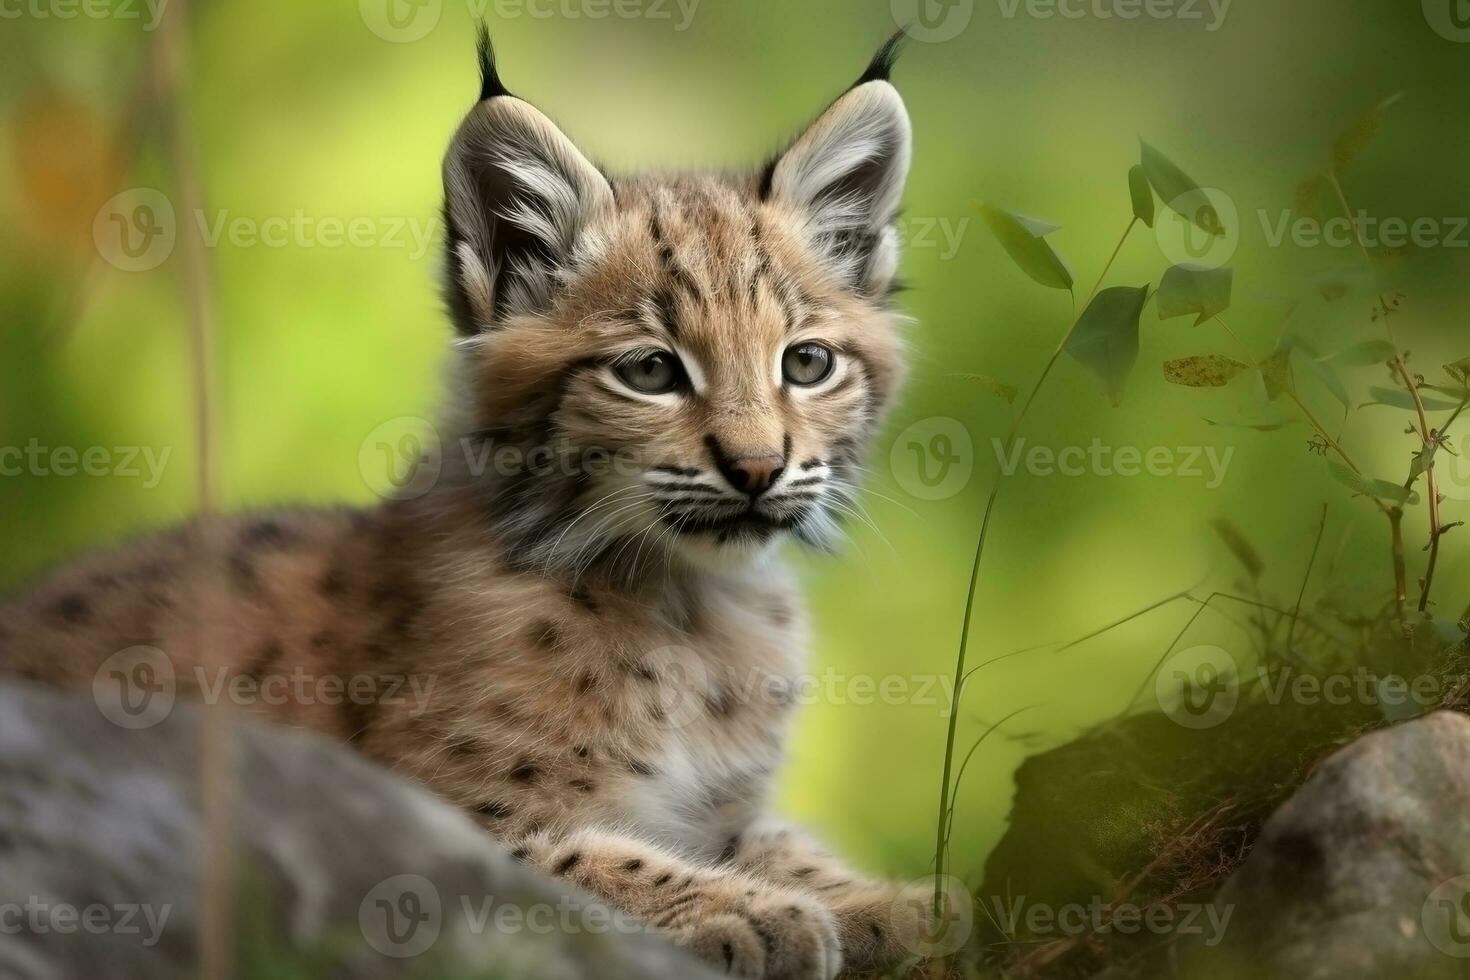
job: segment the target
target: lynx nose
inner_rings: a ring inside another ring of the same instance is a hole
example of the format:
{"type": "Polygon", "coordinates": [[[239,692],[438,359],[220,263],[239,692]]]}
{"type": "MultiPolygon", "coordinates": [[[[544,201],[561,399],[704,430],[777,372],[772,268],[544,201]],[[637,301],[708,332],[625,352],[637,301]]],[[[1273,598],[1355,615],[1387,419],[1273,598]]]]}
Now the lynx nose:
{"type": "Polygon", "coordinates": [[[736,489],[756,498],[769,489],[783,472],[785,461],[780,455],[763,456],[734,459],[719,459],[719,467],[726,480],[736,489]]]}

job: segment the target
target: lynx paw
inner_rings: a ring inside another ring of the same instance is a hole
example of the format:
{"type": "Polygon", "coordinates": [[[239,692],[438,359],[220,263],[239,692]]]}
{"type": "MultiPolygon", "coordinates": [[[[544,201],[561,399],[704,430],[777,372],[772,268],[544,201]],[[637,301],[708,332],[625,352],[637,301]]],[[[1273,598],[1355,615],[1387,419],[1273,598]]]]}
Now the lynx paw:
{"type": "Polygon", "coordinates": [[[936,913],[932,888],[923,884],[878,884],[840,897],[831,906],[839,927],[845,964],[851,972],[861,974],[880,972],[905,964],[954,951],[968,938],[970,917],[956,902],[968,901],[945,893],[946,912],[936,913]]]}
{"type": "Polygon", "coordinates": [[[842,959],[836,927],[830,914],[813,900],[792,893],[769,892],[735,904],[734,910],[692,915],[688,923],[673,933],[674,941],[723,972],[733,976],[777,980],[832,980],[840,968],[842,959]]]}

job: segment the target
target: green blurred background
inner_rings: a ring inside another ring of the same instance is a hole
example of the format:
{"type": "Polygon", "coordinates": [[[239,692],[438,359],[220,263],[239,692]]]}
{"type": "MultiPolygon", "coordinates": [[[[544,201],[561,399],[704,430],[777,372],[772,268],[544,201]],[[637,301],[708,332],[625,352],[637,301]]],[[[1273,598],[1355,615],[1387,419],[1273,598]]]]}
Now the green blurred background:
{"type": "MultiPolygon", "coordinates": [[[[1074,315],[1070,298],[1026,280],[1000,249],[969,204],[982,199],[1064,225],[1051,239],[1090,288],[1130,217],[1126,178],[1142,135],[1202,183],[1226,191],[1242,216],[1231,324],[1264,356],[1274,343],[1287,302],[1300,300],[1292,326],[1326,350],[1380,334],[1369,290],[1325,302],[1320,277],[1364,263],[1352,247],[1273,247],[1261,228],[1291,207],[1296,183],[1326,164],[1333,138],[1382,97],[1406,93],[1345,183],[1354,205],[1380,217],[1451,219],[1470,214],[1470,110],[1464,101],[1470,46],[1436,31],[1418,1],[1237,0],[1224,11],[1181,0],[1174,17],[1103,17],[1128,3],[1074,3],[1075,19],[1012,0],[933,2],[895,73],[917,132],[904,261],[914,366],[910,388],[872,462],[871,528],[854,524],[852,546],[837,560],[799,558],[813,600],[818,671],[836,672],[803,716],[783,790],[789,809],[875,869],[918,876],[930,862],[947,699],[973,542],[1007,419],[1005,405],[957,375],[974,371],[1029,387],[1074,315]],[[958,473],[936,501],[916,477],[915,445],[932,448],[938,418],[960,421],[958,473]],[[860,678],[888,678],[908,693],[875,699],[860,678]]],[[[611,169],[754,166],[848,83],[916,0],[693,0],[405,3],[390,22],[382,0],[196,0],[188,9],[183,94],[208,227],[224,218],[248,229],[270,220],[358,222],[360,243],[335,244],[319,223],[279,246],[224,238],[208,249],[217,333],[219,489],[225,507],[375,499],[358,462],[366,436],[387,420],[433,413],[450,334],[437,302],[437,249],[414,238],[435,225],[442,149],[476,91],[471,22],[482,9],[500,46],[505,77],[611,169]]],[[[115,269],[104,201],[137,187],[181,200],[156,118],[129,112],[159,35],[142,1],[83,8],[62,0],[26,0],[0,19],[0,446],[169,448],[164,476],[0,476],[0,590],[77,551],[188,517],[196,500],[183,247],[143,272],[115,269]]],[[[1083,634],[1199,581],[1228,586],[1236,576],[1208,523],[1232,517],[1268,559],[1268,585],[1294,599],[1324,501],[1332,503],[1333,588],[1372,612],[1390,587],[1383,520],[1331,481],[1301,426],[1272,434],[1206,426],[1244,392],[1197,393],[1164,384],[1160,361],[1233,348],[1216,327],[1144,313],[1141,361],[1119,408],[1074,363],[1062,362],[1024,427],[1032,446],[1201,447],[1235,451],[1222,486],[1191,477],[1016,477],[1004,491],[976,604],[971,663],[1083,634]]],[[[973,874],[1003,831],[1017,764],[1124,709],[1191,611],[1175,606],[1065,653],[1041,648],[982,669],[959,709],[961,748],[1011,711],[1035,705],[977,751],[960,795],[953,866],[973,874]]],[[[1470,234],[1457,246],[1413,249],[1380,266],[1381,285],[1406,294],[1393,326],[1421,370],[1470,354],[1470,234]]],[[[1374,475],[1402,480],[1411,449],[1404,414],[1380,407],[1355,414],[1345,439],[1374,475]]],[[[1140,227],[1124,246],[1110,283],[1154,283],[1168,263],[1150,230],[1140,227]]],[[[1449,542],[1439,595],[1457,614],[1470,596],[1469,539],[1449,542]]],[[[1187,639],[1249,653],[1235,625],[1206,616],[1187,639]]],[[[1451,520],[1467,517],[1468,478],[1445,505],[1451,520]]],[[[1422,506],[1408,516],[1414,562],[1426,522],[1422,506]]],[[[1352,376],[1355,398],[1384,380],[1372,369],[1352,376]]],[[[1324,417],[1341,418],[1330,396],[1308,396],[1324,417]]],[[[195,234],[194,218],[180,214],[178,235],[195,234]]]]}

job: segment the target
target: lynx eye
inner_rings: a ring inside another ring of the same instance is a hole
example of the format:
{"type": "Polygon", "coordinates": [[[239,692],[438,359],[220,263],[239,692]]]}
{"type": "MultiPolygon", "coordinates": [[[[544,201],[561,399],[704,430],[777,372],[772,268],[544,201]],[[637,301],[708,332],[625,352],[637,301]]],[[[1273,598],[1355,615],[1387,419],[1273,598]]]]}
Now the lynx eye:
{"type": "Polygon", "coordinates": [[[835,367],[836,359],[832,350],[824,345],[812,342],[804,342],[788,348],[783,357],[782,369],[785,380],[791,384],[804,387],[814,386],[829,378],[835,367]]]}
{"type": "Polygon", "coordinates": [[[642,353],[616,365],[614,369],[620,380],[634,390],[644,394],[665,394],[676,390],[685,379],[684,369],[676,356],[666,351],[652,351],[642,353]]]}

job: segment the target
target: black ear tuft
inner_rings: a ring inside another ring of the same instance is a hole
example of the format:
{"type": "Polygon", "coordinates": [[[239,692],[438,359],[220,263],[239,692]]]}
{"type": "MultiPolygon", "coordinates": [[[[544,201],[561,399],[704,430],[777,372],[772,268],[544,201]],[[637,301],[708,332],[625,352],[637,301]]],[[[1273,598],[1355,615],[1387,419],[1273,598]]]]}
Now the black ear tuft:
{"type": "Polygon", "coordinates": [[[907,38],[907,30],[902,28],[888,39],[876,54],[863,74],[851,87],[855,88],[871,81],[889,81],[894,66],[901,51],[902,45],[907,38]]]}
{"type": "Polygon", "coordinates": [[[498,74],[495,53],[487,24],[482,20],[478,27],[477,36],[478,59],[481,81],[480,101],[501,96],[508,96],[512,94],[505,86],[498,74]]]}

